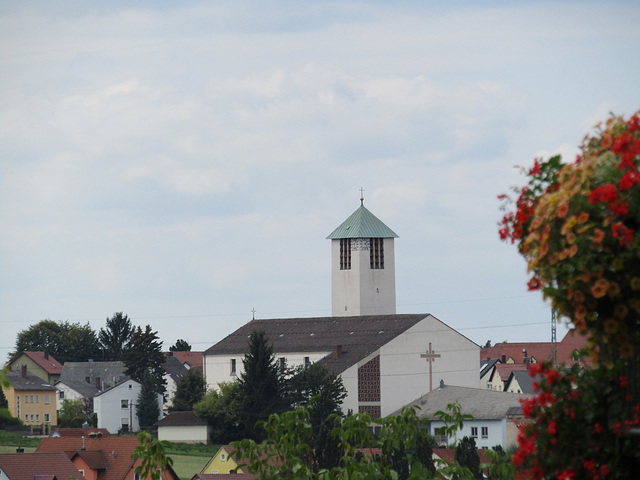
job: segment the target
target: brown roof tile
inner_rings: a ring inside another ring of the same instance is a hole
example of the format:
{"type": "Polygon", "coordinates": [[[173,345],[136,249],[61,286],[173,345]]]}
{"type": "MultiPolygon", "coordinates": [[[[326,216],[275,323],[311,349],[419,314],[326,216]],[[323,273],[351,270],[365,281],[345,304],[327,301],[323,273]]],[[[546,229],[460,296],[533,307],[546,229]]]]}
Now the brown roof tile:
{"type": "Polygon", "coordinates": [[[182,426],[205,425],[208,423],[206,419],[201,417],[197,417],[192,411],[178,411],[171,413],[156,423],[155,425],[160,426],[182,426]]]}
{"type": "Polygon", "coordinates": [[[55,374],[60,375],[62,372],[63,365],[50,355],[49,355],[44,352],[39,352],[25,351],[24,354],[30,358],[42,368],[50,374],[55,374]]]}
{"type": "Polygon", "coordinates": [[[81,480],[85,478],[71,462],[67,456],[61,452],[49,452],[45,453],[22,453],[0,454],[0,469],[12,480],[29,480],[51,478],[55,475],[59,479],[67,479],[71,478],[81,480]]]}

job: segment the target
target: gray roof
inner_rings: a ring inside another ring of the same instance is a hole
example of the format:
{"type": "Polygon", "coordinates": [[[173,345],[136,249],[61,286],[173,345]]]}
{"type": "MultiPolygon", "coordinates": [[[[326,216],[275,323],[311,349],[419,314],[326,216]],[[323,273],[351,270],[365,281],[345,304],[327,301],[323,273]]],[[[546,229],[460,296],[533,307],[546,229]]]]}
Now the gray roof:
{"type": "MultiPolygon", "coordinates": [[[[505,418],[510,409],[516,407],[521,408],[521,399],[528,399],[530,395],[519,394],[483,389],[445,385],[435,389],[412,402],[408,406],[419,405],[418,417],[436,419],[436,411],[447,411],[447,405],[457,401],[461,406],[461,414],[471,414],[476,420],[497,420],[505,418]]],[[[398,411],[391,415],[398,415],[398,411]]]]}
{"type": "Polygon", "coordinates": [[[56,383],[56,387],[59,387],[60,385],[64,385],[72,389],[87,398],[91,398],[95,396],[100,390],[93,385],[88,383],[84,381],[67,381],[63,382],[61,381],[56,383]]]}
{"type": "Polygon", "coordinates": [[[55,391],[56,389],[41,378],[37,376],[27,373],[23,378],[21,372],[10,371],[6,373],[6,379],[10,382],[12,387],[16,390],[31,390],[36,391],[38,390],[55,391]]]}
{"type": "Polygon", "coordinates": [[[173,412],[156,423],[155,425],[160,426],[192,426],[207,425],[208,423],[206,418],[196,416],[193,411],[176,411],[178,412],[173,412]]]}
{"type": "Polygon", "coordinates": [[[325,238],[330,239],[359,238],[396,238],[399,236],[362,205],[354,212],[338,227],[329,235],[325,238]]]}
{"type": "Polygon", "coordinates": [[[340,373],[372,353],[414,325],[426,318],[429,314],[394,314],[389,315],[354,316],[350,317],[326,317],[256,320],[252,320],[204,352],[205,355],[244,355],[248,350],[248,340],[251,332],[261,330],[265,332],[268,340],[273,346],[275,353],[313,352],[325,352],[329,354],[319,362],[334,372],[340,373]],[[335,357],[331,354],[335,346],[341,346],[341,354],[335,357]]]}
{"type": "Polygon", "coordinates": [[[173,356],[166,356],[162,367],[169,376],[176,382],[189,370],[175,357],[173,356]]]}
{"type": "Polygon", "coordinates": [[[520,371],[513,371],[510,376],[506,384],[509,385],[514,378],[517,381],[523,393],[527,394],[531,394],[535,393],[534,384],[534,378],[530,374],[528,370],[522,370],[520,371]]]}
{"type": "MultiPolygon", "coordinates": [[[[84,383],[98,390],[104,390],[114,385],[125,378],[125,365],[122,361],[102,362],[89,361],[91,362],[66,362],[63,367],[61,376],[59,380],[85,396],[92,396],[96,393],[89,395],[78,389],[80,383],[84,383]]],[[[83,389],[89,393],[89,390],[83,389]]]]}

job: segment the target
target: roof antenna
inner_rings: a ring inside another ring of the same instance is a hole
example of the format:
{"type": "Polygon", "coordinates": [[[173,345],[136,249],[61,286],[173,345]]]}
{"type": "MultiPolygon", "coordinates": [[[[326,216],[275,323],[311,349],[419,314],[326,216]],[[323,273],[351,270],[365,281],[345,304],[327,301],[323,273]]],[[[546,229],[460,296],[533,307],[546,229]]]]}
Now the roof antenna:
{"type": "Polygon", "coordinates": [[[361,205],[363,205],[364,197],[364,192],[363,194],[364,190],[362,186],[360,189],[361,196],[360,197],[361,205]]]}

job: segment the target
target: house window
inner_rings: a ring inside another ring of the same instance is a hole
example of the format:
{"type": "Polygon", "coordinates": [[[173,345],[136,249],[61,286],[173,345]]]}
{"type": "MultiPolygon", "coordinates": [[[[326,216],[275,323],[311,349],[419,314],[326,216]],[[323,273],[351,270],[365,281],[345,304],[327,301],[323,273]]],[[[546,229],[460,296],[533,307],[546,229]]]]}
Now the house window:
{"type": "Polygon", "coordinates": [[[45,405],[49,405],[50,403],[50,395],[46,394],[44,397],[44,401],[45,405]]]}
{"type": "Polygon", "coordinates": [[[31,414],[30,417],[30,421],[33,422],[34,420],[34,414],[31,414]]]}
{"type": "Polygon", "coordinates": [[[306,356],[304,358],[304,365],[305,367],[309,367],[310,365],[310,357],[306,356]]]}
{"type": "Polygon", "coordinates": [[[492,388],[492,384],[491,382],[487,382],[487,387],[490,391],[492,388]]]}
{"type": "Polygon", "coordinates": [[[30,403],[34,403],[34,395],[30,395],[30,403]]]}
{"type": "Polygon", "coordinates": [[[221,461],[226,461],[226,455],[223,453],[221,453],[220,458],[221,461]]]}
{"type": "Polygon", "coordinates": [[[383,238],[370,238],[370,269],[384,269],[384,257],[383,238]]]}
{"type": "Polygon", "coordinates": [[[128,409],[129,407],[129,401],[126,399],[122,399],[121,402],[121,409],[128,409]]]}
{"type": "Polygon", "coordinates": [[[471,427],[471,435],[474,439],[478,438],[478,428],[476,427],[471,427]]]}
{"type": "Polygon", "coordinates": [[[29,419],[29,414],[25,414],[25,421],[27,421],[28,423],[29,419]]]}
{"type": "Polygon", "coordinates": [[[29,395],[25,395],[25,404],[28,403],[29,403],[29,395]]]}
{"type": "Polygon", "coordinates": [[[481,430],[482,438],[488,438],[488,427],[482,427],[481,430]]]}
{"type": "Polygon", "coordinates": [[[36,395],[35,398],[35,403],[39,403],[39,395],[36,395]]]}
{"type": "Polygon", "coordinates": [[[351,270],[351,239],[340,239],[340,270],[351,270]]]}
{"type": "Polygon", "coordinates": [[[285,369],[285,366],[286,362],[285,357],[280,357],[279,360],[279,368],[281,373],[283,373],[285,369]]]}
{"type": "Polygon", "coordinates": [[[59,391],[59,397],[60,399],[64,399],[65,398],[65,394],[64,391],[59,391]]]}
{"type": "Polygon", "coordinates": [[[236,375],[236,359],[231,359],[231,368],[230,375],[236,375]]]}
{"type": "Polygon", "coordinates": [[[46,413],[44,415],[44,419],[46,423],[49,423],[50,421],[50,414],[46,413]]]}
{"type": "Polygon", "coordinates": [[[136,472],[134,475],[134,480],[139,480],[141,479],[140,474],[136,472]]]}
{"type": "Polygon", "coordinates": [[[36,414],[35,419],[37,423],[39,420],[39,414],[36,414]]]}

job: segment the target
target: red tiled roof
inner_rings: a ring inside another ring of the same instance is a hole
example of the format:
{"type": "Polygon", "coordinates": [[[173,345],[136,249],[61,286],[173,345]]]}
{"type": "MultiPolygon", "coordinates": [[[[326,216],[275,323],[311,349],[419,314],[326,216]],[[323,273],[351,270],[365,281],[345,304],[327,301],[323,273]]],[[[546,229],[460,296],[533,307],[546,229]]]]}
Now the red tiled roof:
{"type": "Polygon", "coordinates": [[[81,451],[84,443],[85,452],[101,452],[104,456],[104,461],[105,469],[100,476],[100,480],[122,480],[134,465],[131,456],[139,443],[137,437],[121,437],[111,436],[107,437],[93,439],[77,437],[44,438],[36,450],[36,452],[53,452],[57,451],[66,453],[72,458],[81,451]]]}
{"type": "MultiPolygon", "coordinates": [[[[522,342],[516,343],[505,342],[498,343],[491,347],[481,349],[481,359],[494,358],[501,359],[504,354],[507,362],[510,358],[517,364],[524,364],[524,354],[523,350],[526,350],[527,356],[534,359],[538,362],[551,360],[553,344],[550,342],[522,342]]],[[[586,346],[587,338],[570,330],[562,340],[556,344],[557,350],[557,359],[559,363],[564,363],[568,365],[573,364],[573,352],[586,346]]],[[[587,365],[591,364],[588,358],[582,361],[587,365]]]]}
{"type": "Polygon", "coordinates": [[[258,478],[258,475],[254,474],[206,474],[198,473],[193,476],[190,480],[231,480],[229,479],[238,480],[254,480],[258,478]]]}
{"type": "Polygon", "coordinates": [[[23,353],[33,360],[33,361],[50,374],[54,374],[60,375],[62,372],[63,365],[50,355],[46,354],[43,352],[37,352],[25,351],[23,353]]]}
{"type": "Polygon", "coordinates": [[[103,451],[91,451],[81,450],[77,452],[76,451],[76,455],[83,459],[88,466],[93,470],[102,470],[106,469],[107,465],[105,457],[103,451]]]}
{"type": "Polygon", "coordinates": [[[527,371],[528,369],[527,365],[523,364],[508,364],[496,363],[495,367],[502,381],[505,383],[513,371],[527,371]]]}
{"type": "Polygon", "coordinates": [[[185,351],[176,351],[167,353],[164,355],[172,356],[176,358],[183,364],[187,363],[189,366],[194,367],[201,369],[203,368],[203,352],[185,351]]]}
{"type": "Polygon", "coordinates": [[[59,479],[67,479],[71,478],[81,480],[86,479],[71,462],[67,456],[61,452],[48,452],[46,453],[22,453],[0,454],[0,469],[12,480],[27,480],[51,478],[55,475],[59,479]]]}

